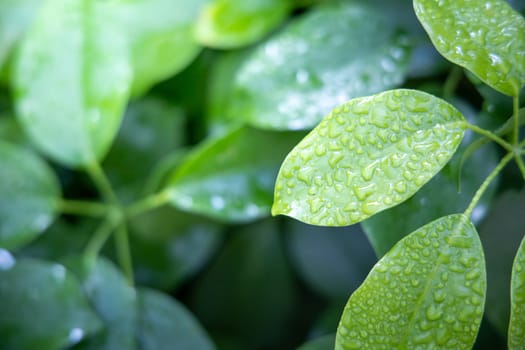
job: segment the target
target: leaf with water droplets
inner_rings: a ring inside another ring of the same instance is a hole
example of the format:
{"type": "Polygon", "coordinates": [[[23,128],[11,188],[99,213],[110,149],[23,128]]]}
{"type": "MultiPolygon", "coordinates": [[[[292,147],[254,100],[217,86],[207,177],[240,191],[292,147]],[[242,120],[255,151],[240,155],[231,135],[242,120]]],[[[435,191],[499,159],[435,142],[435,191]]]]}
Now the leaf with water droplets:
{"type": "Polygon", "coordinates": [[[523,350],[525,347],[525,239],[523,239],[521,243],[515,258],[512,271],[511,284],[511,313],[508,334],[508,344],[509,350],[523,350]]]}
{"type": "Polygon", "coordinates": [[[486,286],[485,266],[482,248],[476,230],[467,217],[461,214],[455,214],[433,221],[410,234],[393,247],[374,267],[363,284],[351,296],[345,308],[338,328],[336,340],[336,350],[363,349],[448,349],[452,350],[471,349],[474,343],[483,314],[486,286]]]}
{"type": "Polygon", "coordinates": [[[246,0],[242,1],[232,0],[215,0],[208,3],[206,7],[202,10],[196,26],[195,34],[198,41],[204,45],[216,48],[234,48],[244,46],[255,42],[274,29],[285,19],[291,7],[291,1],[287,0],[246,0]]]}
{"type": "Polygon", "coordinates": [[[119,127],[122,112],[127,100],[132,77],[128,56],[126,38],[119,33],[119,20],[115,16],[115,3],[103,1],[51,0],[44,2],[38,16],[22,41],[13,66],[13,84],[18,116],[30,137],[41,150],[63,164],[73,167],[83,166],[103,157],[107,151],[119,127]],[[55,82],[51,89],[49,82],[55,82]]]}
{"type": "Polygon", "coordinates": [[[433,43],[440,53],[446,58],[453,62],[470,70],[486,83],[504,94],[516,96],[525,82],[525,19],[504,0],[477,0],[473,1],[443,0],[414,0],[414,7],[418,17],[433,43]]]}
{"type": "Polygon", "coordinates": [[[295,132],[276,132],[264,131],[246,127],[233,129],[227,133],[209,140],[191,152],[177,169],[173,173],[168,181],[167,188],[170,195],[170,202],[178,208],[227,221],[248,221],[268,215],[270,211],[274,181],[280,164],[286,155],[305,133],[295,132]]]}
{"type": "Polygon", "coordinates": [[[283,163],[276,182],[273,215],[284,214],[310,224],[330,226],[344,226],[359,222],[383,210],[405,201],[435,175],[449,160],[462,140],[466,127],[466,123],[461,113],[448,103],[424,92],[403,89],[389,91],[372,96],[355,99],[337,107],[308,135],[290,153],[283,163]]]}
{"type": "Polygon", "coordinates": [[[405,37],[396,30],[396,25],[377,10],[366,5],[354,2],[344,4],[319,6],[302,16],[298,17],[278,34],[255,49],[240,68],[236,75],[230,101],[228,112],[232,119],[242,120],[258,127],[277,129],[307,129],[312,127],[334,106],[354,97],[375,93],[397,86],[403,82],[408,62],[409,51],[407,47],[405,37]]]}
{"type": "Polygon", "coordinates": [[[47,228],[55,218],[57,202],[60,195],[60,188],[55,175],[45,162],[28,150],[0,141],[0,247],[11,249],[21,247],[35,238],[47,228]]]}
{"type": "Polygon", "coordinates": [[[8,268],[0,264],[0,330],[0,348],[4,350],[51,350],[62,349],[79,342],[101,328],[101,322],[92,310],[84,294],[78,281],[63,265],[29,259],[22,259],[17,261],[8,268]]]}

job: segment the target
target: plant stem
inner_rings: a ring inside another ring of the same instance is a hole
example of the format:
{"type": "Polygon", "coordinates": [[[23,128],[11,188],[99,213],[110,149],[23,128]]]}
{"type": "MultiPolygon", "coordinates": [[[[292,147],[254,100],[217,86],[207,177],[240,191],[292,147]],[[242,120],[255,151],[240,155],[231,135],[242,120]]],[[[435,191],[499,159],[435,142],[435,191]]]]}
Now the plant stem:
{"type": "Polygon", "coordinates": [[[60,199],[57,204],[58,210],[59,211],[64,214],[69,214],[86,216],[97,217],[101,217],[105,216],[110,208],[108,205],[98,202],[83,201],[79,200],[74,200],[60,199]]]}
{"type": "Polygon", "coordinates": [[[130,285],[134,285],[134,280],[133,267],[130,248],[128,231],[125,223],[122,223],[118,228],[115,235],[115,240],[117,253],[117,257],[120,265],[130,285]]]}
{"type": "Polygon", "coordinates": [[[464,213],[467,217],[470,217],[474,209],[478,203],[485,191],[495,178],[502,170],[514,156],[514,153],[510,152],[506,154],[506,155],[486,178],[475,194],[468,207],[464,213]]]}
{"type": "Polygon", "coordinates": [[[126,208],[125,212],[128,217],[132,217],[142,213],[156,208],[161,206],[165,204],[170,200],[170,196],[168,191],[163,191],[145,198],[137,202],[126,208]]]}
{"type": "Polygon", "coordinates": [[[497,143],[507,151],[509,152],[513,152],[514,148],[511,144],[506,141],[492,132],[488,130],[483,129],[475,125],[468,123],[466,123],[467,128],[483,136],[484,136],[497,143]]]}
{"type": "Polygon", "coordinates": [[[117,205],[118,204],[118,200],[115,194],[109,181],[99,163],[95,161],[87,165],[86,170],[90,176],[93,181],[95,185],[106,202],[117,205]]]}
{"type": "Polygon", "coordinates": [[[96,257],[115,228],[121,220],[120,215],[115,211],[111,211],[108,215],[104,221],[100,225],[97,229],[88,243],[85,250],[85,256],[92,259],[96,257]]]}
{"type": "Polygon", "coordinates": [[[519,116],[519,94],[517,94],[517,95],[513,97],[513,111],[514,125],[514,129],[512,143],[514,145],[518,145],[519,141],[519,131],[520,127],[519,116]]]}
{"type": "Polygon", "coordinates": [[[443,95],[444,99],[449,100],[451,99],[463,75],[463,71],[462,67],[458,66],[454,66],[451,70],[444,84],[443,89],[443,95]]]}

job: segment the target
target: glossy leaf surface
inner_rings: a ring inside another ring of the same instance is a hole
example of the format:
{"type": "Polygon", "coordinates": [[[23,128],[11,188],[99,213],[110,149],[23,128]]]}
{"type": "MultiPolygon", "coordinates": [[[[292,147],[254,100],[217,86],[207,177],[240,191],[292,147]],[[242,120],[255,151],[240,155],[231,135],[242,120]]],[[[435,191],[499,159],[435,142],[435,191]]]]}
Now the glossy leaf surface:
{"type": "Polygon", "coordinates": [[[376,265],[360,288],[351,296],[343,313],[336,337],[336,349],[418,349],[472,349],[482,317],[485,299],[486,279],[483,251],[475,228],[464,215],[455,214],[434,221],[413,232],[393,247],[376,265]]]}
{"type": "Polygon", "coordinates": [[[138,328],[139,333],[138,337],[141,350],[170,350],[174,349],[181,350],[213,350],[215,347],[202,328],[195,319],[183,306],[173,299],[156,291],[145,289],[140,289],[138,295],[139,302],[140,320],[138,328]]]}
{"type": "Polygon", "coordinates": [[[2,312],[0,314],[0,347],[4,350],[55,350],[64,348],[80,341],[101,327],[101,323],[90,307],[78,281],[64,266],[36,260],[24,259],[5,265],[6,260],[2,259],[3,263],[0,267],[0,303],[2,312]]]}
{"type": "Polygon", "coordinates": [[[376,213],[400,203],[409,198],[442,168],[454,154],[465,132],[466,124],[460,112],[446,102],[426,93],[413,90],[392,90],[369,97],[357,98],[337,107],[308,135],[290,153],[282,165],[276,182],[273,215],[284,214],[310,224],[330,226],[343,226],[357,223],[376,213]]]}
{"type": "Polygon", "coordinates": [[[508,334],[508,344],[509,350],[519,350],[524,349],[525,345],[525,238],[521,243],[515,258],[512,271],[511,286],[511,313],[508,334]]]}
{"type": "Polygon", "coordinates": [[[201,13],[196,27],[195,34],[198,41],[204,45],[217,48],[234,48],[250,44],[258,40],[272,30],[284,20],[291,8],[291,3],[287,0],[247,0],[243,1],[229,0],[214,0],[207,4],[201,13]]]}
{"type": "MultiPolygon", "coordinates": [[[[487,145],[473,153],[462,166],[461,177],[461,190],[458,192],[458,172],[464,152],[476,137],[471,131],[467,131],[461,144],[449,163],[413,196],[401,204],[377,214],[362,222],[363,228],[376,252],[377,256],[381,257],[398,241],[409,233],[429,222],[446,215],[464,211],[468,206],[478,188],[493,169],[497,166],[498,158],[494,145],[487,145]]],[[[472,219],[475,224],[479,224],[487,212],[493,197],[495,186],[491,186],[482,198],[473,212],[472,219]]],[[[472,109],[458,101],[453,102],[468,120],[476,121],[480,125],[483,120],[472,109]]]]}
{"type": "Polygon", "coordinates": [[[194,30],[198,14],[201,8],[208,0],[140,0],[123,2],[118,14],[125,18],[125,25],[124,32],[130,42],[131,57],[134,73],[132,91],[134,95],[142,94],[157,82],[163,80],[185,68],[196,56],[200,52],[201,48],[194,38],[194,30]]]}
{"type": "Polygon", "coordinates": [[[518,95],[521,88],[525,83],[525,34],[525,19],[510,6],[505,0],[478,0],[474,1],[440,0],[414,0],[414,7],[417,15],[428,34],[434,45],[442,55],[451,61],[470,70],[486,83],[502,93],[509,95],[518,95]]]}
{"type": "Polygon", "coordinates": [[[371,94],[399,85],[404,79],[408,56],[408,52],[402,36],[396,31],[394,25],[379,12],[357,3],[347,3],[336,6],[319,6],[293,22],[278,34],[257,48],[242,66],[236,76],[229,113],[233,117],[259,127],[278,129],[307,129],[312,127],[335,106],[355,97],[371,94]]]}
{"type": "Polygon", "coordinates": [[[128,62],[127,44],[124,37],[120,34],[114,3],[102,1],[48,0],[43,3],[41,11],[22,42],[14,66],[13,77],[18,116],[30,136],[40,149],[64,165],[75,167],[83,166],[103,157],[107,151],[119,127],[122,112],[128,97],[128,91],[132,76],[131,68],[128,62]],[[50,81],[55,82],[52,89],[49,85],[50,81]]]}
{"type": "Polygon", "coordinates": [[[86,261],[79,257],[68,259],[66,264],[75,274],[79,279],[84,291],[92,306],[103,322],[105,327],[104,331],[88,339],[74,349],[79,350],[107,350],[122,349],[131,350],[136,349],[135,329],[137,325],[137,303],[135,290],[126,280],[119,270],[110,262],[102,258],[96,261],[86,261]]]}
{"type": "Polygon", "coordinates": [[[187,158],[174,172],[168,182],[167,187],[170,192],[171,203],[181,209],[228,221],[249,221],[269,214],[272,200],[272,191],[279,166],[285,156],[300,139],[305,134],[294,132],[275,132],[263,131],[250,128],[238,128],[222,136],[209,140],[193,151],[187,158]],[[263,149],[264,145],[268,145],[268,150],[263,149]]]}
{"type": "Polygon", "coordinates": [[[17,248],[27,243],[35,238],[47,228],[55,218],[57,201],[60,195],[59,185],[55,175],[45,162],[28,150],[0,141],[0,247],[11,249],[17,248]]]}

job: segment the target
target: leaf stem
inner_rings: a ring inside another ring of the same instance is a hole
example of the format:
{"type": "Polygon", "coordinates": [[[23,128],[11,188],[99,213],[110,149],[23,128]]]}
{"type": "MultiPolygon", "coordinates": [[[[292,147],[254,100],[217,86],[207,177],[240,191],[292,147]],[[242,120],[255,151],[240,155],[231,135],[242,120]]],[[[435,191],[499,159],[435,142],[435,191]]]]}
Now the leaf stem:
{"type": "Polygon", "coordinates": [[[68,214],[85,216],[96,217],[102,217],[107,215],[108,211],[111,207],[104,203],[87,201],[77,200],[60,199],[57,204],[58,211],[64,214],[68,214]]]}
{"type": "Polygon", "coordinates": [[[167,203],[170,198],[169,191],[164,191],[147,197],[137,202],[126,208],[125,212],[128,218],[156,208],[161,206],[167,203]]]}
{"type": "Polygon", "coordinates": [[[474,209],[478,203],[485,191],[495,178],[502,170],[514,156],[514,152],[509,152],[501,160],[498,164],[493,170],[487,177],[479,188],[476,192],[468,207],[464,213],[467,217],[471,216],[474,209]]]}
{"type": "Polygon", "coordinates": [[[121,216],[118,211],[112,210],[108,215],[104,221],[99,226],[88,243],[84,253],[87,258],[93,259],[97,256],[107,240],[115,228],[121,220],[121,216]]]}
{"type": "Polygon", "coordinates": [[[459,66],[455,65],[451,70],[448,76],[447,77],[443,87],[443,95],[444,99],[449,100],[451,99],[463,75],[463,68],[459,66]]]}
{"type": "Polygon", "coordinates": [[[484,129],[472,124],[468,123],[466,123],[466,127],[474,132],[486,137],[493,141],[497,143],[507,151],[509,152],[513,152],[514,148],[511,144],[506,141],[492,132],[488,130],[484,129]]]}
{"type": "Polygon", "coordinates": [[[518,145],[519,143],[519,131],[520,127],[519,114],[519,94],[517,94],[517,95],[513,97],[513,111],[514,125],[514,129],[512,143],[514,145],[518,145]]]}
{"type": "Polygon", "coordinates": [[[93,161],[87,165],[86,170],[90,176],[105,201],[109,203],[118,205],[118,200],[108,179],[100,165],[97,161],[93,161]]]}
{"type": "Polygon", "coordinates": [[[115,235],[115,241],[117,253],[117,258],[122,269],[130,285],[134,285],[134,277],[132,260],[129,241],[129,236],[127,228],[125,223],[123,222],[118,228],[115,235]]]}

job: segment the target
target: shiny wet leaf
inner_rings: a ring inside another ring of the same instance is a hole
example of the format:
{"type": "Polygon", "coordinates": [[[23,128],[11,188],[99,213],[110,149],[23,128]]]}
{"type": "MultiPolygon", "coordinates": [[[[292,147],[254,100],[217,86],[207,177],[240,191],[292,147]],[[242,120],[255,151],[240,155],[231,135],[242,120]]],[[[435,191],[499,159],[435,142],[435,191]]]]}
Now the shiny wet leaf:
{"type": "Polygon", "coordinates": [[[476,230],[467,217],[461,214],[455,214],[438,219],[418,229],[399,242],[376,264],[363,284],[350,298],[344,310],[337,333],[335,349],[376,349],[380,348],[415,349],[419,348],[436,349],[472,349],[482,317],[485,299],[486,279],[483,252],[476,230]]]}
{"type": "Polygon", "coordinates": [[[296,132],[273,132],[244,127],[232,130],[225,134],[208,140],[191,152],[172,174],[167,184],[171,204],[181,209],[226,221],[248,221],[269,215],[272,199],[272,192],[276,175],[279,167],[285,156],[300,139],[304,134],[296,132]],[[264,150],[266,144],[268,148],[264,150]]]}
{"type": "Polygon", "coordinates": [[[275,129],[307,129],[312,127],[336,105],[355,97],[367,95],[397,86],[403,82],[407,66],[409,51],[402,35],[396,30],[396,26],[378,11],[358,3],[353,2],[337,5],[320,6],[297,18],[279,33],[258,47],[240,68],[235,79],[229,113],[231,117],[259,127],[275,129]]]}
{"type": "Polygon", "coordinates": [[[10,266],[0,265],[0,317],[0,347],[4,350],[58,350],[77,343],[100,329],[102,325],[85,296],[78,281],[63,265],[36,260],[26,259],[21,259],[10,266]]]}
{"type": "Polygon", "coordinates": [[[504,0],[479,0],[473,1],[459,0],[414,0],[414,7],[418,17],[434,45],[443,56],[453,62],[470,70],[486,83],[502,93],[514,96],[518,95],[521,88],[525,83],[525,36],[525,19],[504,0]]]}
{"type": "Polygon", "coordinates": [[[28,243],[44,231],[53,221],[57,213],[56,205],[60,195],[60,189],[58,181],[55,175],[46,163],[30,151],[0,140],[0,247],[11,249],[18,248],[28,243]]]}
{"type": "Polygon", "coordinates": [[[451,158],[462,139],[467,126],[462,114],[449,104],[429,94],[413,90],[392,90],[382,93],[352,100],[337,107],[308,135],[290,153],[282,165],[276,182],[274,204],[271,213],[287,215],[309,224],[331,226],[344,226],[359,222],[383,210],[401,203],[410,197],[436,174],[451,158]]]}
{"type": "Polygon", "coordinates": [[[511,310],[508,334],[508,344],[509,350],[516,350],[523,349],[525,342],[525,238],[521,243],[515,258],[512,270],[511,289],[511,310]]]}

